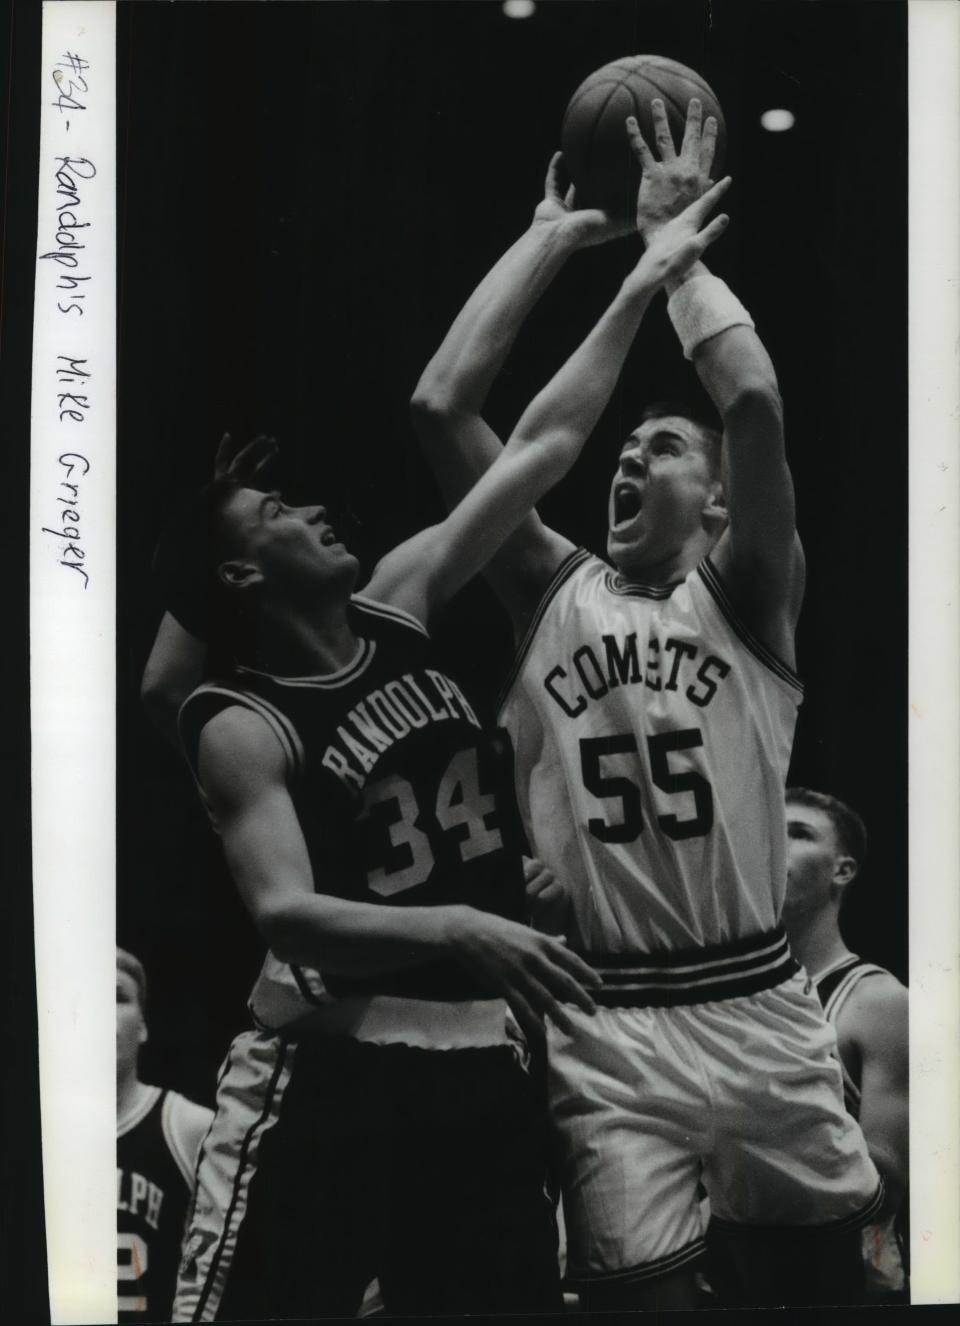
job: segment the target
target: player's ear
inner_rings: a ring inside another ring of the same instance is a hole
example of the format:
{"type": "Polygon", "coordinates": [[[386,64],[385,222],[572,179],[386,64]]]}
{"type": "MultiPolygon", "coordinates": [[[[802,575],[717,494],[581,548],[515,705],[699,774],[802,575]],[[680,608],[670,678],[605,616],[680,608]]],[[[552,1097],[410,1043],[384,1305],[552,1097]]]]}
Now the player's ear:
{"type": "Polygon", "coordinates": [[[716,480],[711,484],[704,507],[704,516],[713,520],[721,520],[725,522],[729,519],[725,495],[721,480],[716,480]]]}
{"type": "Polygon", "coordinates": [[[256,566],[250,562],[237,559],[223,561],[217,568],[217,573],[221,582],[229,588],[236,589],[241,589],[250,587],[261,582],[263,578],[262,574],[256,566]]]}
{"type": "Polygon", "coordinates": [[[834,882],[843,888],[849,885],[855,877],[858,871],[858,863],[854,858],[848,855],[841,855],[836,858],[833,875],[834,882]]]}

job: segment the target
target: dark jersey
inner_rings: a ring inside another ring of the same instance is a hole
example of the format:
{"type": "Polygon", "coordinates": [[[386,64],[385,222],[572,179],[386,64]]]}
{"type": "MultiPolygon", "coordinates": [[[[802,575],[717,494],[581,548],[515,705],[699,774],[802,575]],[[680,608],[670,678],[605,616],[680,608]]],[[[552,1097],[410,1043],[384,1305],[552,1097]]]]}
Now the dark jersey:
{"type": "Polygon", "coordinates": [[[119,1322],[149,1322],[170,1320],[182,1239],[195,1157],[187,1155],[177,1111],[192,1107],[179,1095],[153,1087],[134,1116],[118,1129],[117,1150],[118,1310],[119,1322]]]}
{"type": "MultiPolygon", "coordinates": [[[[424,626],[403,611],[355,595],[350,605],[351,623],[361,643],[353,662],[337,673],[307,677],[277,677],[240,667],[228,678],[203,685],[189,697],[181,711],[180,725],[186,753],[195,770],[200,731],[215,713],[238,704],[260,715],[276,735],[286,758],[288,784],[308,848],[316,890],[359,902],[404,906],[463,903],[513,919],[522,917],[523,875],[515,811],[510,796],[509,760],[486,731],[459,685],[442,670],[424,626]]],[[[458,966],[442,960],[402,972],[355,979],[324,974],[324,984],[331,994],[373,993],[437,999],[472,999],[487,995],[458,966]]]]}

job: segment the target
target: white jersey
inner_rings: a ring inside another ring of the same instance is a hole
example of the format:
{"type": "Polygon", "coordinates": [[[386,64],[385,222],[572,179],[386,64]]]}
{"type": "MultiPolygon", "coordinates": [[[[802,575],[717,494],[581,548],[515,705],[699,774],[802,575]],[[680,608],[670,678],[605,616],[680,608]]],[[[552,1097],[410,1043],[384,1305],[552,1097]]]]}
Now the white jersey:
{"type": "Polygon", "coordinates": [[[724,944],[777,926],[786,884],[785,782],[802,686],[794,672],[755,639],[737,616],[720,576],[709,557],[679,585],[653,588],[629,583],[605,563],[581,549],[564,561],[546,592],[521,647],[501,708],[501,720],[513,740],[519,804],[532,851],[566,883],[572,894],[574,930],[569,939],[587,952],[623,953],[724,944]]]}

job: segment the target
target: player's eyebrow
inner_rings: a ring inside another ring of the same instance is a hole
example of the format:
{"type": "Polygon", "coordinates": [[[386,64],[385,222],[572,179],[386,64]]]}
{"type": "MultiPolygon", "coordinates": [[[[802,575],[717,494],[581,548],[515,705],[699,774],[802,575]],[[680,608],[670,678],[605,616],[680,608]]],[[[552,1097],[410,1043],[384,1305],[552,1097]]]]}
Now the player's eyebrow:
{"type": "MultiPolygon", "coordinates": [[[[658,428],[647,439],[652,443],[658,440],[668,439],[686,443],[689,439],[678,430],[668,427],[658,428]]],[[[639,445],[640,440],[637,434],[633,433],[628,436],[620,446],[620,455],[631,446],[639,445]]]]}

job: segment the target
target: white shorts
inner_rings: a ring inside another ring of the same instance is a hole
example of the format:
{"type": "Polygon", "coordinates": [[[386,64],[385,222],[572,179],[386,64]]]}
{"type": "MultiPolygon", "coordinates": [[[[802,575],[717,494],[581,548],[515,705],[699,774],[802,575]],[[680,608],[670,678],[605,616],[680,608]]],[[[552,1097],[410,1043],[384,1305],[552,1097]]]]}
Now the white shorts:
{"type": "Polygon", "coordinates": [[[571,1036],[549,1025],[550,1105],[560,1135],[561,1173],[569,1246],[569,1280],[574,1284],[599,1280],[640,1281],[673,1271],[702,1253],[704,1228],[697,1188],[702,1179],[715,1217],[740,1225],[850,1228],[867,1222],[879,1207],[883,1189],[858,1125],[845,1110],[835,1036],[802,970],[772,988],[739,997],[681,1006],[599,1008],[593,1016],[568,1008],[576,1029],[571,1036]]]}

